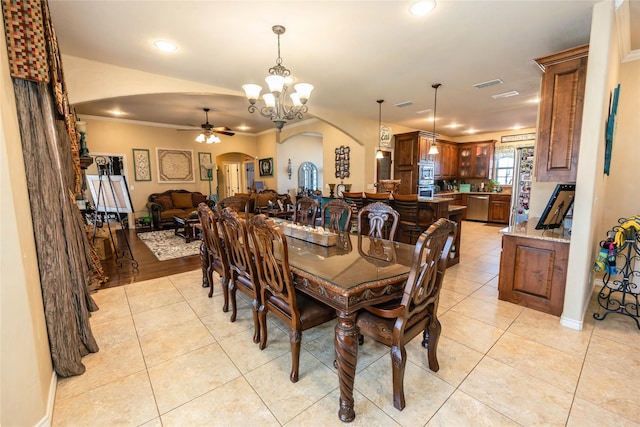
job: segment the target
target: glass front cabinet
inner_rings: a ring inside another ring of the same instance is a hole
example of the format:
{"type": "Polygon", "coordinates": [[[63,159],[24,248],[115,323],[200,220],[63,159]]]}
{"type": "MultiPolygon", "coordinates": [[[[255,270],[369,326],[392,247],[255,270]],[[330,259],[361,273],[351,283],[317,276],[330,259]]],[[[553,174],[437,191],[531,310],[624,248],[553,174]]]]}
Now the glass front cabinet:
{"type": "Polygon", "coordinates": [[[459,166],[459,178],[464,178],[487,179],[491,177],[491,172],[494,152],[495,140],[460,144],[459,157],[460,161],[459,166]]]}

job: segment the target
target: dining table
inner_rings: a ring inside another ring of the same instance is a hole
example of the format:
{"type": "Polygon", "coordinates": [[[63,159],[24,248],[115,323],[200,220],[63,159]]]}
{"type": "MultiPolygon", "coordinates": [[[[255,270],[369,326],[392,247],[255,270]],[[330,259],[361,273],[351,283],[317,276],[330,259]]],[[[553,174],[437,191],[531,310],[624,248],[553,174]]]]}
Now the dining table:
{"type": "Polygon", "coordinates": [[[297,238],[287,236],[287,242],[290,268],[293,274],[296,288],[311,297],[328,305],[337,311],[337,323],[335,327],[335,363],[338,373],[340,392],[340,405],[338,414],[341,421],[348,422],[355,420],[353,389],[356,371],[359,337],[356,321],[357,312],[365,307],[400,298],[410,271],[415,246],[399,242],[378,239],[343,232],[338,234],[337,244],[327,247],[297,238]]]}

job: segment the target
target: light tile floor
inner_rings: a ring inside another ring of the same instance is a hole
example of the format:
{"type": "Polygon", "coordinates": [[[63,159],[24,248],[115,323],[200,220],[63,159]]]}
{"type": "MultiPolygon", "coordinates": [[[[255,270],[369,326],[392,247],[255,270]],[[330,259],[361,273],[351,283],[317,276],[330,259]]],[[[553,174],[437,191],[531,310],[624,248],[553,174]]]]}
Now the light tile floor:
{"type": "MultiPolygon", "coordinates": [[[[610,316],[602,322],[593,321],[594,303],[588,311],[582,332],[561,327],[559,318],[498,300],[497,291],[500,251],[499,227],[464,221],[460,264],[447,270],[441,296],[439,314],[443,329],[439,346],[440,372],[430,372],[419,335],[409,346],[405,378],[406,408],[400,412],[392,406],[390,357],[387,348],[367,340],[359,351],[355,386],[356,418],[352,426],[640,426],[640,395],[637,384],[640,361],[640,333],[631,320],[621,316],[610,316]]],[[[333,321],[304,333],[299,383],[289,382],[290,356],[287,328],[273,317],[270,322],[268,347],[262,352],[252,341],[252,320],[249,302],[243,296],[236,323],[230,323],[228,313],[223,313],[219,281],[210,300],[201,285],[200,270],[100,291],[93,296],[100,308],[90,320],[101,351],[85,356],[86,374],[58,381],[52,426],[342,426],[337,416],[339,391],[336,371],[333,367],[333,321]]]]}

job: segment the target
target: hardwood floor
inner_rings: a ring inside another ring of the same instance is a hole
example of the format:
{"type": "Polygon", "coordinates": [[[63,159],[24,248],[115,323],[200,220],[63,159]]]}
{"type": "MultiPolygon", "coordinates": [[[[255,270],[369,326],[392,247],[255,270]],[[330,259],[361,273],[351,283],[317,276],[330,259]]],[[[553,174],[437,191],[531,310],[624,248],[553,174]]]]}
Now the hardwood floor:
{"type": "Polygon", "coordinates": [[[109,279],[101,288],[106,288],[115,287],[137,282],[193,270],[200,268],[200,259],[199,255],[192,256],[163,261],[159,261],[143,242],[137,237],[137,233],[132,229],[127,230],[117,230],[120,249],[126,248],[126,242],[122,233],[126,233],[133,257],[138,263],[138,271],[132,270],[130,261],[126,258],[121,259],[123,266],[119,268],[116,264],[114,255],[102,261],[103,268],[109,279]]]}

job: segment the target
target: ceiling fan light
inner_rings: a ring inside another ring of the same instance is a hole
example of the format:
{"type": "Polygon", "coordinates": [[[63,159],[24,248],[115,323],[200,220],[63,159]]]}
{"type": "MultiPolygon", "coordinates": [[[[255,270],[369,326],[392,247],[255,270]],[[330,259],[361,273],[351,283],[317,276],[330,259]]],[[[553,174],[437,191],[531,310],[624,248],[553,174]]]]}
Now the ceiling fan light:
{"type": "Polygon", "coordinates": [[[313,85],[312,85],[308,83],[299,83],[294,86],[294,87],[302,103],[305,104],[308,100],[313,89],[314,89],[313,85]]]}
{"type": "Polygon", "coordinates": [[[251,101],[255,102],[259,97],[262,90],[262,87],[256,84],[246,84],[241,87],[244,89],[246,97],[251,101]]]}
{"type": "Polygon", "coordinates": [[[274,75],[270,75],[265,78],[265,80],[269,88],[269,91],[278,93],[282,92],[285,82],[285,78],[282,76],[274,75]]]}
{"type": "Polygon", "coordinates": [[[195,141],[200,143],[205,142],[205,138],[206,140],[204,133],[200,133],[196,138],[195,141]]]}
{"type": "Polygon", "coordinates": [[[212,134],[207,137],[206,142],[208,144],[216,143],[220,142],[220,139],[214,134],[212,134]]]}
{"type": "Polygon", "coordinates": [[[265,103],[266,107],[271,108],[275,108],[275,98],[273,94],[271,93],[266,93],[263,95],[263,99],[265,103]]]}

